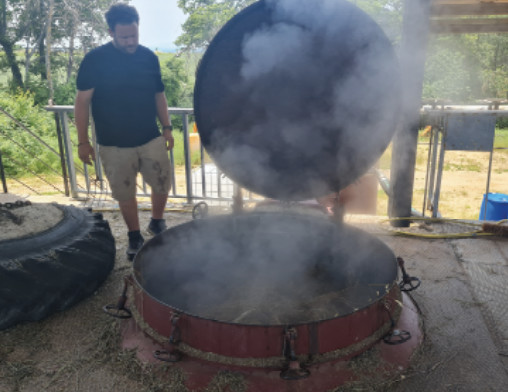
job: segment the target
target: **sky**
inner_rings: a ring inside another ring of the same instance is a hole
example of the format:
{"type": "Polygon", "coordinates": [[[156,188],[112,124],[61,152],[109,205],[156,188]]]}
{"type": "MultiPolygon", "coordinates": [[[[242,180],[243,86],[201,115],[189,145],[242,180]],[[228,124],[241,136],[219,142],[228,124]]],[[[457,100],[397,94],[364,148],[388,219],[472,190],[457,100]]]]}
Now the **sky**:
{"type": "Polygon", "coordinates": [[[177,5],[177,0],[131,0],[129,4],[136,8],[140,16],[139,32],[140,38],[140,44],[148,47],[153,50],[166,51],[174,50],[176,47],[174,43],[176,39],[182,32],[181,26],[185,21],[186,17],[177,5]]]}

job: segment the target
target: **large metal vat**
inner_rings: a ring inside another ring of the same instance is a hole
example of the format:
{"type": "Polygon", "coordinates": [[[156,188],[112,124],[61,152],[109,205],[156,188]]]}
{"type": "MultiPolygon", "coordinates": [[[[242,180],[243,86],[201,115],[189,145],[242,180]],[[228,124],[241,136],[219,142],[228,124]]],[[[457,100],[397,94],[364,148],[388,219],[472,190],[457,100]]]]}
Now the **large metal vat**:
{"type": "MultiPolygon", "coordinates": [[[[156,350],[157,359],[177,362],[189,378],[188,386],[200,391],[206,379],[225,367],[248,372],[251,391],[325,391],[355,377],[342,363],[378,344],[388,335],[399,337],[396,325],[410,326],[418,338],[402,351],[392,351],[386,344],[378,350],[396,369],[406,365],[421,335],[411,302],[403,305],[405,299],[397,283],[397,259],[391,250],[376,237],[340,222],[329,220],[325,214],[296,213],[282,210],[269,212],[248,212],[193,221],[172,228],[149,240],[136,256],[130,281],[134,287],[131,307],[138,326],[165,350],[156,350]],[[320,375],[312,381],[305,380],[310,371],[320,375]],[[282,377],[272,377],[275,369],[282,377]],[[296,384],[284,384],[297,378],[296,384]]],[[[400,83],[397,59],[389,40],[371,18],[347,1],[324,1],[268,0],[255,3],[231,19],[216,35],[202,59],[196,77],[195,100],[196,121],[203,144],[221,170],[241,186],[267,197],[285,201],[304,200],[339,191],[368,170],[385,150],[397,126],[400,83]]]]}

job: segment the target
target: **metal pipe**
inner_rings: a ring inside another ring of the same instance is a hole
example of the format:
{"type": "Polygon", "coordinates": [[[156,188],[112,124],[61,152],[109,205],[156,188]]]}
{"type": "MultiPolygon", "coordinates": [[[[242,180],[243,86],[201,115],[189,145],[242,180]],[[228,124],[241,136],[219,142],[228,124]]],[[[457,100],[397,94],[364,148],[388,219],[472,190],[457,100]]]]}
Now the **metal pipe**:
{"type": "Polygon", "coordinates": [[[431,158],[432,147],[432,143],[434,136],[434,129],[431,129],[429,141],[428,146],[428,150],[427,163],[425,179],[424,190],[424,196],[422,208],[422,213],[424,217],[427,203],[427,196],[429,180],[429,173],[431,158]]]}
{"type": "Polygon", "coordinates": [[[73,159],[72,145],[70,137],[68,122],[68,117],[67,112],[64,111],[59,113],[61,120],[61,122],[63,133],[62,133],[64,144],[66,160],[67,160],[67,166],[69,170],[69,178],[71,189],[71,195],[74,199],[78,197],[78,193],[76,177],[76,172],[73,159]]]}
{"type": "Polygon", "coordinates": [[[54,115],[56,126],[57,138],[59,147],[61,167],[62,171],[63,180],[64,184],[65,194],[67,197],[70,194],[69,189],[67,173],[67,169],[65,161],[65,157],[63,141],[62,132],[58,113],[55,112],[54,115]]]}
{"type": "Polygon", "coordinates": [[[185,172],[187,195],[187,203],[190,204],[192,203],[193,194],[192,187],[191,172],[192,168],[190,156],[189,140],[188,127],[188,116],[185,112],[183,115],[182,113],[183,127],[183,135],[185,168],[185,172]]]}
{"type": "Polygon", "coordinates": [[[490,151],[489,162],[488,176],[487,179],[486,190],[484,204],[485,202],[484,209],[484,220],[487,220],[487,209],[489,193],[490,187],[491,175],[493,156],[493,149],[490,151]]]}
{"type": "Polygon", "coordinates": [[[436,169],[437,155],[439,144],[439,139],[440,131],[442,134],[442,127],[438,127],[436,130],[432,132],[433,137],[432,142],[432,151],[430,163],[430,170],[428,192],[427,196],[430,207],[426,204],[425,209],[432,210],[433,206],[434,190],[436,178],[436,169]]]}
{"type": "Polygon", "coordinates": [[[439,164],[438,169],[436,183],[436,189],[434,194],[434,198],[432,207],[432,217],[434,218],[438,217],[440,190],[444,163],[444,159],[446,148],[446,138],[443,132],[443,139],[440,148],[439,164]]]}
{"type": "Polygon", "coordinates": [[[201,170],[202,190],[202,196],[205,197],[207,196],[206,185],[205,165],[204,147],[203,146],[200,142],[200,154],[201,170]]]}

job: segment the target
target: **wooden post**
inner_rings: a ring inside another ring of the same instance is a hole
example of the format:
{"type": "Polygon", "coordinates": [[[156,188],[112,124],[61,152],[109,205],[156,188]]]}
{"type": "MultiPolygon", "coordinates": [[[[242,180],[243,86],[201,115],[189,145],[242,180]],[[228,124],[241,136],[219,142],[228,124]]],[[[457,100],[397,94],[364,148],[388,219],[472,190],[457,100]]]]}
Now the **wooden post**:
{"type": "MultiPolygon", "coordinates": [[[[421,105],[421,98],[430,22],[431,0],[405,0],[404,6],[402,40],[400,56],[403,95],[402,106],[402,119],[393,141],[391,168],[391,195],[389,203],[389,217],[411,217],[412,202],[419,122],[419,112],[421,105]]],[[[391,225],[399,227],[407,227],[411,223],[407,220],[394,220],[391,225]]]]}

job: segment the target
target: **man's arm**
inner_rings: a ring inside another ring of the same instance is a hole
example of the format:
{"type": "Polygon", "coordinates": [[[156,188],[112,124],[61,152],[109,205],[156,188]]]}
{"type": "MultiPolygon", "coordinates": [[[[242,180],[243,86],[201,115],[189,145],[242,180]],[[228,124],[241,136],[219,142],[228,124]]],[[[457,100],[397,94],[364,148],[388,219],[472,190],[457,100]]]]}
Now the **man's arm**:
{"type": "Polygon", "coordinates": [[[91,159],[95,160],[95,153],[92,146],[89,141],[88,135],[88,131],[90,111],[90,105],[94,90],[95,89],[88,89],[90,90],[78,91],[75,100],[74,113],[78,136],[78,154],[80,159],[85,163],[91,165],[92,163],[91,159]]]}
{"type": "Polygon", "coordinates": [[[163,128],[163,132],[162,133],[167,142],[167,146],[168,150],[172,149],[174,145],[174,141],[171,128],[171,123],[168,112],[168,104],[164,92],[160,92],[155,95],[157,115],[160,122],[163,128]]]}

